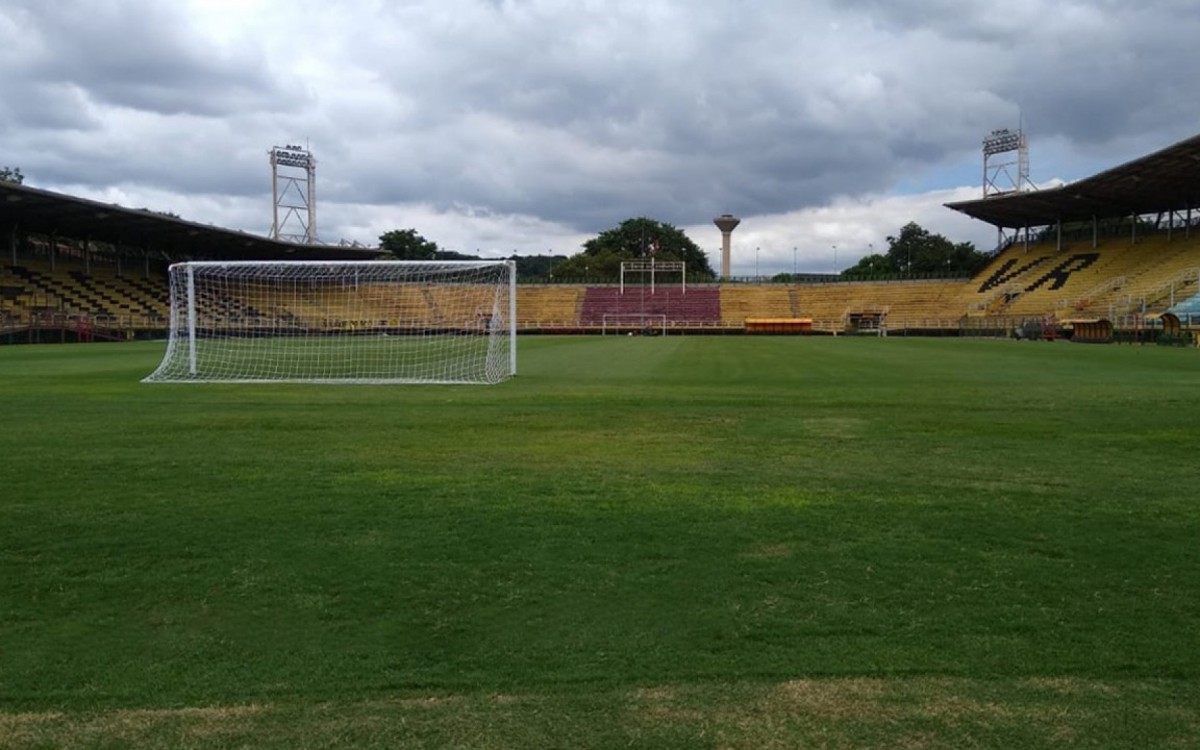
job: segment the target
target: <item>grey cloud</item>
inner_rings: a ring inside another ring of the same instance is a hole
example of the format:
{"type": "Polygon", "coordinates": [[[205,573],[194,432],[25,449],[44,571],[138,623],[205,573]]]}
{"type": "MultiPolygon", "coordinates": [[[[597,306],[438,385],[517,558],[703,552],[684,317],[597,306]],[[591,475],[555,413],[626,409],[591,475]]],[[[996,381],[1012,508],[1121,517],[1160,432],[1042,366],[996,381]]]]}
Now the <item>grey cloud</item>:
{"type": "Polygon", "coordinates": [[[27,172],[100,185],[118,183],[259,199],[269,189],[265,151],[271,144],[311,138],[318,158],[318,198],[348,205],[470,207],[500,215],[525,214],[591,233],[639,213],[687,226],[728,210],[748,217],[828,204],[834,196],[886,193],[916,173],[956,169],[977,158],[979,139],[991,128],[1014,125],[1022,112],[1035,140],[1052,138],[1084,149],[1134,141],[1150,149],[1193,132],[1200,87],[1189,66],[1200,27],[1176,2],[1039,2],[999,5],[971,0],[858,0],[800,3],[772,0],[753,4],[610,1],[602,4],[454,0],[396,3],[325,4],[301,0],[279,7],[281,16],[311,19],[282,28],[274,44],[210,43],[191,23],[186,5],[151,2],[53,3],[20,0],[0,13],[23,24],[31,38],[19,74],[0,84],[0,132],[42,160],[27,172]],[[301,67],[280,54],[292,46],[311,50],[301,67]]]}
{"type": "Polygon", "coordinates": [[[195,36],[181,5],[143,0],[139,2],[48,2],[20,0],[0,12],[20,22],[21,33],[36,39],[38,52],[24,60],[26,80],[44,87],[74,86],[99,104],[167,115],[183,114],[210,117],[229,115],[250,108],[284,109],[298,92],[288,90],[270,69],[262,52],[248,47],[220,49],[195,36]]]}
{"type": "MultiPolygon", "coordinates": [[[[581,148],[604,149],[613,160],[609,172],[583,169],[567,154],[554,154],[533,136],[528,143],[497,142],[485,131],[463,140],[463,158],[478,166],[477,172],[451,185],[432,185],[423,179],[409,185],[412,191],[427,189],[436,200],[467,200],[514,211],[538,211],[574,225],[587,225],[614,213],[651,213],[678,222],[719,209],[780,211],[843,192],[882,187],[910,158],[942,159],[950,148],[931,135],[889,131],[893,121],[854,122],[861,109],[887,104],[887,99],[857,103],[837,100],[836,80],[822,80],[821,56],[830,57],[837,43],[814,31],[809,48],[784,52],[765,45],[760,58],[737,37],[771,37],[777,18],[742,16],[724,28],[717,21],[673,41],[671,52],[692,51],[697,57],[683,62],[663,53],[643,35],[633,39],[619,35],[572,58],[562,43],[520,37],[507,46],[498,42],[496,29],[476,27],[418,80],[407,69],[394,80],[395,87],[411,96],[414,87],[436,115],[423,124],[444,138],[464,111],[485,111],[514,128],[539,133],[547,126],[571,135],[581,148]],[[829,89],[830,123],[817,122],[812,110],[822,88],[829,89]],[[876,153],[866,161],[844,137],[857,133],[876,153]],[[537,187],[573,178],[588,189],[546,191],[537,187]],[[459,57],[461,50],[476,50],[495,67],[459,57]],[[488,180],[487,171],[504,170],[503,179],[488,180]],[[498,159],[493,150],[507,149],[510,158],[498,159]],[[437,89],[421,84],[437,80],[437,89]]],[[[435,179],[438,171],[420,161],[449,158],[435,149],[417,154],[416,170],[435,179]]],[[[778,5],[786,14],[781,26],[805,28],[805,17],[778,5]]],[[[411,198],[409,189],[396,197],[411,198]]],[[[902,128],[925,123],[899,123],[902,128]]]]}
{"type": "Polygon", "coordinates": [[[103,121],[90,109],[85,93],[76,87],[68,85],[56,85],[40,86],[19,82],[9,86],[0,85],[3,94],[0,98],[0,132],[5,133],[10,142],[24,140],[27,126],[35,126],[40,131],[86,131],[99,129],[103,121]]]}
{"type": "Polygon", "coordinates": [[[846,6],[866,15],[897,36],[927,32],[942,42],[965,45],[974,59],[975,75],[996,94],[1020,108],[1041,138],[1063,136],[1077,143],[1100,145],[1137,131],[1145,134],[1146,147],[1189,134],[1195,126],[1179,126],[1189,116],[1195,120],[1195,106],[1182,104],[1200,98],[1200,83],[1190,73],[1196,40],[1200,35],[1200,23],[1192,0],[1149,0],[1142,2],[1077,0],[999,4],[980,0],[847,0],[846,6]]]}
{"type": "MultiPolygon", "coordinates": [[[[573,135],[582,148],[605,149],[613,161],[610,171],[582,169],[569,153],[555,153],[540,141],[500,144],[482,131],[463,141],[463,152],[479,172],[443,185],[421,179],[410,186],[414,192],[425,189],[442,200],[461,199],[516,211],[533,211],[591,229],[603,217],[648,213],[680,222],[717,210],[766,213],[825,202],[833,195],[884,189],[914,164],[938,164],[976,146],[981,135],[1024,107],[1031,116],[1062,129],[1083,129],[1100,117],[1083,105],[1112,106],[1102,94],[1083,93],[1081,106],[1072,107],[1070,92],[1059,88],[1050,97],[1083,114],[1074,124],[1062,114],[1047,118],[1036,96],[1021,97],[1013,82],[1036,74],[1039,59],[1050,62],[1063,55],[1079,64],[1102,53],[1070,44],[1067,52],[1047,43],[1042,50],[1024,48],[1018,24],[982,15],[981,5],[964,18],[944,8],[933,26],[875,23],[841,15],[831,31],[829,11],[798,12],[793,6],[775,5],[759,16],[725,17],[676,40],[673,48],[700,52],[685,64],[619,35],[591,47],[595,57],[569,58],[560,44],[527,39],[509,46],[496,43],[496,29],[481,30],[486,59],[499,64],[462,72],[453,56],[440,80],[465,81],[428,94],[436,101],[441,95],[533,133],[548,126],[573,135]],[[808,29],[785,48],[778,29],[808,29]],[[572,181],[587,189],[557,187],[572,181]],[[504,149],[507,158],[496,159],[494,149],[504,149]]],[[[1064,76],[1065,85],[1088,86],[1076,76],[1064,76]]],[[[441,121],[437,132],[444,135],[451,122],[441,121]]],[[[433,164],[423,174],[437,180],[433,164]]]]}

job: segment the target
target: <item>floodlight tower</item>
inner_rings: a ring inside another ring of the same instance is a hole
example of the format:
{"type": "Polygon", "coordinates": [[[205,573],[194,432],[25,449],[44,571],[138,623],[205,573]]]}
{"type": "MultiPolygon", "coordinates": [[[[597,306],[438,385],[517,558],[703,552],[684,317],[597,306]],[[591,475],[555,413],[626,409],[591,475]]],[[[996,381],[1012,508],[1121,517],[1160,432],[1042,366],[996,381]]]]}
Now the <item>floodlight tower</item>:
{"type": "MultiPolygon", "coordinates": [[[[1029,173],[1028,143],[1021,127],[1015,132],[1006,128],[995,130],[983,139],[983,198],[988,198],[1026,192],[1032,189],[1029,173]]],[[[1016,230],[1007,237],[1004,228],[997,226],[997,248],[1016,240],[1020,233],[1016,230]]],[[[1028,244],[1028,229],[1025,228],[1025,237],[1028,244]]]]}
{"type": "Polygon", "coordinates": [[[730,257],[731,253],[731,236],[732,232],[740,223],[740,219],[730,214],[723,214],[713,219],[714,223],[722,233],[722,261],[721,278],[728,279],[732,273],[730,269],[731,263],[730,257]]]}
{"type": "Polygon", "coordinates": [[[985,198],[1016,192],[1025,192],[1030,189],[1028,144],[1023,131],[1019,129],[1015,132],[1006,128],[993,131],[982,140],[984,165],[983,184],[983,197],[985,198]]]}
{"type": "Polygon", "coordinates": [[[316,226],[315,159],[307,149],[292,144],[282,147],[273,147],[269,152],[273,186],[273,220],[271,234],[273,239],[313,245],[317,242],[316,226]]]}

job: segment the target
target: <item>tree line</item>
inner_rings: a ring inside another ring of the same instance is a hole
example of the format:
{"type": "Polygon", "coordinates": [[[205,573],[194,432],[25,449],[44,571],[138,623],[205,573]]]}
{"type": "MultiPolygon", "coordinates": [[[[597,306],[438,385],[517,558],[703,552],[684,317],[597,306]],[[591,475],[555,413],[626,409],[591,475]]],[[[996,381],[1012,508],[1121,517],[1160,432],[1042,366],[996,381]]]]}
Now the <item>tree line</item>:
{"type": "MultiPolygon", "coordinates": [[[[643,217],[629,219],[585,242],[582,251],[571,256],[557,255],[513,255],[519,275],[525,277],[604,281],[619,279],[621,262],[638,259],[685,262],[689,279],[712,280],[715,276],[705,253],[679,229],[671,224],[643,217]]],[[[402,260],[472,260],[480,257],[440,249],[436,243],[420,235],[414,228],[390,231],[380,236],[380,249],[402,260]]]]}
{"type": "Polygon", "coordinates": [[[865,256],[839,275],[846,278],[872,278],[898,276],[972,276],[987,264],[988,255],[978,251],[971,242],[954,243],[940,234],[934,234],[914,222],[908,222],[897,236],[887,236],[888,250],[884,253],[875,253],[865,256]]]}
{"type": "MultiPolygon", "coordinates": [[[[621,262],[639,259],[685,262],[689,280],[710,281],[716,278],[707,256],[687,235],[671,224],[644,217],[629,219],[585,242],[580,252],[572,255],[514,255],[519,276],[525,277],[611,282],[619,280],[621,262]]],[[[972,276],[986,264],[988,257],[969,242],[954,243],[942,235],[933,233],[911,221],[896,236],[887,236],[887,252],[869,254],[837,275],[843,279],[858,279],[895,277],[972,276]]],[[[402,260],[471,260],[480,257],[443,250],[411,228],[391,231],[380,236],[380,249],[402,260]]],[[[777,281],[794,280],[792,274],[779,274],[772,278],[777,281]]]]}

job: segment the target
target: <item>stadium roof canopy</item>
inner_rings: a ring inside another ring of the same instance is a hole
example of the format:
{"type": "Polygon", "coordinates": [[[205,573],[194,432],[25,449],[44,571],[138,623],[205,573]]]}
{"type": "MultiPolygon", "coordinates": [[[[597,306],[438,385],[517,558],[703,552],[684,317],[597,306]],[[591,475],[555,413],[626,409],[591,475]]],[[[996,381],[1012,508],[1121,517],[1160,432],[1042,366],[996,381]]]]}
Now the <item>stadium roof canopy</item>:
{"type": "Polygon", "coordinates": [[[1200,134],[1169,147],[1081,180],[1060,187],[1032,192],[1011,193],[975,200],[944,204],[949,208],[1002,228],[1014,228],[1044,226],[1060,222],[1089,221],[1095,218],[1108,218],[1200,208],[1200,134]]]}
{"type": "Polygon", "coordinates": [[[133,247],[160,252],[167,257],[201,259],[301,259],[322,260],[345,259],[369,259],[378,255],[378,250],[338,246],[297,244],[192,222],[144,209],[133,209],[16,184],[0,182],[0,225],[7,231],[59,236],[107,243],[117,247],[133,247]]]}

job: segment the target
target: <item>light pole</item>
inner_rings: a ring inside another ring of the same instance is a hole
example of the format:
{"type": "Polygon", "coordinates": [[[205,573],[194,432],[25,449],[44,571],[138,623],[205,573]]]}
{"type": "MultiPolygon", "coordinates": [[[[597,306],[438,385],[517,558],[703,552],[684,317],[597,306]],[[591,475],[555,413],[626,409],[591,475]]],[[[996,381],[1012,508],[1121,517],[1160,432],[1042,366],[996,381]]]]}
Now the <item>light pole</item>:
{"type": "Polygon", "coordinates": [[[793,282],[797,281],[796,280],[797,270],[797,249],[794,245],[793,250],[793,282]]]}
{"type": "Polygon", "coordinates": [[[756,246],[756,248],[755,278],[756,282],[759,281],[759,256],[760,248],[756,246]]]}
{"type": "Polygon", "coordinates": [[[835,243],[832,247],[834,256],[834,272],[836,276],[838,272],[837,253],[837,246],[835,243]]]}

